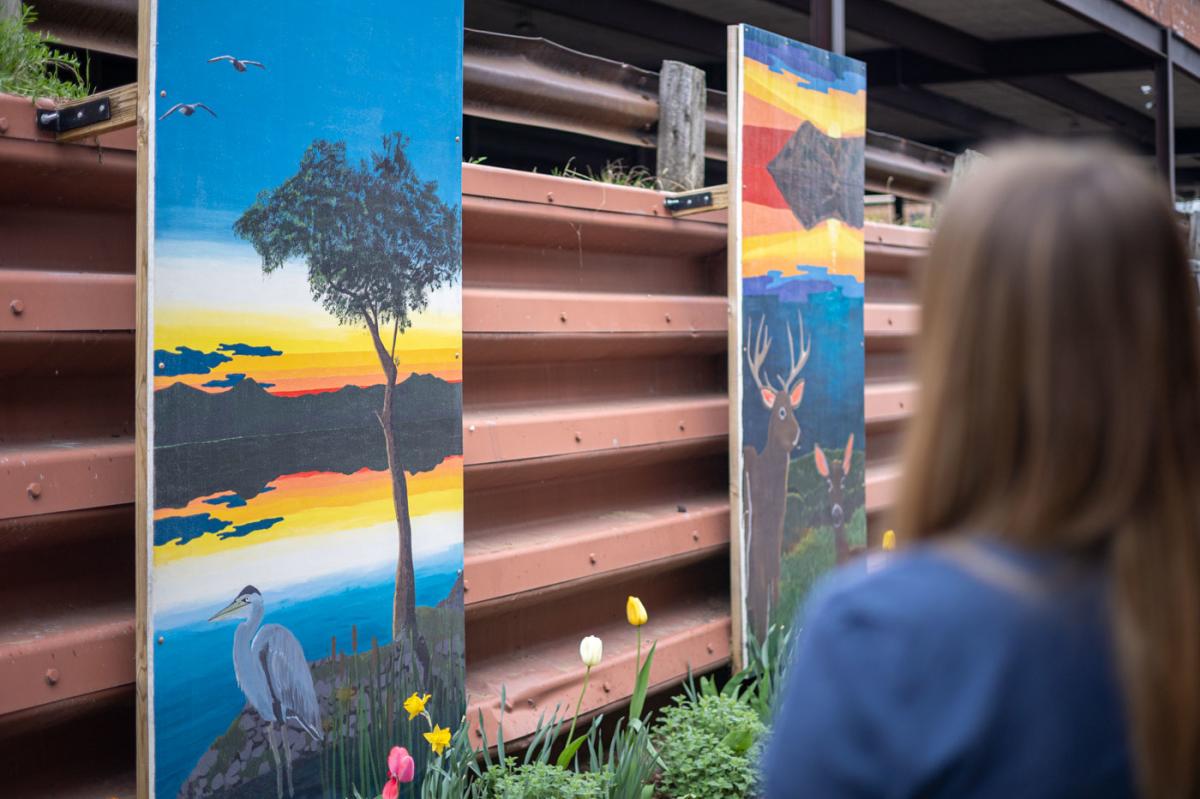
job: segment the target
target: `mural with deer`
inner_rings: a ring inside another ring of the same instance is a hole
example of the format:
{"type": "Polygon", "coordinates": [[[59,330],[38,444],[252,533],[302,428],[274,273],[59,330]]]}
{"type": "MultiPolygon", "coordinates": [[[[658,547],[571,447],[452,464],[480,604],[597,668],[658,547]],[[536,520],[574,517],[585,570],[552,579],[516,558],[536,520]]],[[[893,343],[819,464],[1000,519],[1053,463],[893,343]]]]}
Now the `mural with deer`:
{"type": "Polygon", "coordinates": [[[754,630],[765,630],[770,606],[777,598],[791,456],[800,439],[800,427],[796,414],[803,397],[805,382],[800,376],[811,352],[811,342],[805,342],[803,316],[799,317],[798,349],[788,326],[789,373],[774,384],[763,371],[764,363],[773,343],[762,316],[746,355],[751,378],[757,387],[759,399],[767,412],[767,432],[765,444],[761,450],[746,445],[743,454],[743,511],[750,571],[747,589],[751,596],[749,605],[754,630]]]}
{"type": "Polygon", "coordinates": [[[737,296],[738,378],[731,387],[739,413],[738,448],[732,453],[742,464],[735,496],[740,537],[735,597],[746,632],[761,640],[773,625],[790,625],[820,575],[840,564],[852,564],[866,547],[863,300],[864,294],[863,176],[866,74],[862,64],[746,25],[734,30],[736,57],[731,59],[730,88],[738,93],[732,152],[731,250],[737,262],[730,291],[737,296]]]}

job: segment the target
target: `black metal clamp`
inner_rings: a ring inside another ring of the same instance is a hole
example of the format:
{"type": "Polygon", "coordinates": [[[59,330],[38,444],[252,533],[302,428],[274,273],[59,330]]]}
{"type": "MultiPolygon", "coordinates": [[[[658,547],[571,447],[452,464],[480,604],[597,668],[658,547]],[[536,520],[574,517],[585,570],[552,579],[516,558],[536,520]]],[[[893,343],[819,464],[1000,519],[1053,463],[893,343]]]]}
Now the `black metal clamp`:
{"type": "Polygon", "coordinates": [[[667,197],[663,200],[665,208],[671,213],[676,213],[683,211],[704,208],[713,206],[713,196],[711,190],[667,197]]]}
{"type": "Polygon", "coordinates": [[[39,109],[35,110],[37,126],[40,130],[56,133],[63,133],[81,127],[109,120],[112,114],[111,101],[109,97],[101,97],[93,100],[59,109],[39,109]]]}

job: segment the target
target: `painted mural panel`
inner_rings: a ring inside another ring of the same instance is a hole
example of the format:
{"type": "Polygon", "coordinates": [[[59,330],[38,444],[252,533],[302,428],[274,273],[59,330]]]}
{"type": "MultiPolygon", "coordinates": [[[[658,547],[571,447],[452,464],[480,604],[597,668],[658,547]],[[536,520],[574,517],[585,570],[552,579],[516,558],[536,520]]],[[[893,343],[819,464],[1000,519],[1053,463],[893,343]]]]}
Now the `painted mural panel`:
{"type": "Polygon", "coordinates": [[[146,619],[149,788],[156,798],[377,796],[388,777],[387,752],[404,745],[414,758],[418,783],[434,754],[425,732],[456,727],[464,712],[461,384],[461,1],[300,3],[293,0],[154,0],[149,39],[141,46],[151,65],[145,211],[148,404],[144,445],[148,449],[146,619]],[[429,715],[411,715],[413,694],[429,715]]]}
{"type": "Polygon", "coordinates": [[[866,79],[863,63],[748,26],[731,28],[731,86],[736,86],[731,254],[737,254],[733,287],[739,308],[734,388],[739,417],[740,458],[741,594],[746,628],[761,639],[769,623],[789,624],[817,576],[835,565],[846,562],[867,545],[864,500],[864,268],[863,201],[866,79]]]}

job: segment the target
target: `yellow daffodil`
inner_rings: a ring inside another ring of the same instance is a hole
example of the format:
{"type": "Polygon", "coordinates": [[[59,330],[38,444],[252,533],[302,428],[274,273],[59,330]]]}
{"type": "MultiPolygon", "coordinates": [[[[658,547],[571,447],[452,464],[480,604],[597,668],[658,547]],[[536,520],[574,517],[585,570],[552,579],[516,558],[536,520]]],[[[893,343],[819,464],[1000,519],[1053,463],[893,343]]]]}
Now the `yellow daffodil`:
{"type": "Polygon", "coordinates": [[[648,620],[648,615],[645,607],[639,598],[630,595],[627,600],[627,604],[626,609],[628,622],[635,627],[639,627],[646,624],[648,620]]]}
{"type": "Polygon", "coordinates": [[[423,734],[426,740],[429,742],[434,753],[440,756],[445,748],[450,744],[451,738],[451,733],[449,729],[441,727],[435,724],[433,730],[423,734]]]}
{"type": "Polygon", "coordinates": [[[886,551],[894,550],[896,546],[896,536],[894,530],[886,530],[883,535],[881,544],[881,548],[886,551]]]}
{"type": "Polygon", "coordinates": [[[415,692],[403,702],[403,707],[409,714],[409,721],[424,713],[426,704],[432,695],[428,694],[420,696],[415,692]]]}

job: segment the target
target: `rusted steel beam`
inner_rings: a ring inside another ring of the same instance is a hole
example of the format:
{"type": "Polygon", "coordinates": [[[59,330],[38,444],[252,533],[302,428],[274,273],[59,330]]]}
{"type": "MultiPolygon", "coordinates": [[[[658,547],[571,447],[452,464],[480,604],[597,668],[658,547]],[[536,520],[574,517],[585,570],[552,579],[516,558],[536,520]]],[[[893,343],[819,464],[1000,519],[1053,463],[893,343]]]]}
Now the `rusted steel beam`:
{"type": "Polygon", "coordinates": [[[899,486],[900,470],[899,464],[893,463],[886,463],[877,465],[868,465],[866,472],[866,484],[865,509],[869,515],[890,508],[894,503],[897,490],[899,486]]]}
{"type": "MultiPolygon", "coordinates": [[[[576,252],[584,247],[593,250],[644,255],[697,256],[722,251],[724,226],[702,221],[671,219],[662,204],[663,195],[656,192],[647,201],[646,213],[614,212],[606,208],[563,207],[558,204],[557,193],[545,193],[538,203],[501,199],[485,199],[469,195],[463,197],[464,236],[469,236],[468,246],[477,247],[481,244],[508,243],[526,246],[549,246],[576,252]],[[586,240],[581,242],[581,228],[589,230],[586,240]],[[520,228],[535,223],[539,226],[533,230],[520,228]]],[[[576,187],[551,185],[559,193],[576,187]]],[[[528,173],[515,173],[512,180],[520,182],[519,175],[528,173]]],[[[580,185],[586,181],[572,180],[580,185]]]]}
{"type": "Polygon", "coordinates": [[[864,324],[865,334],[868,339],[906,338],[915,335],[919,326],[919,310],[916,305],[895,303],[877,303],[867,302],[864,306],[864,324]]]}
{"type": "MultiPolygon", "coordinates": [[[[625,64],[574,51],[542,39],[467,30],[464,39],[464,114],[525,125],[569,131],[607,140],[647,147],[656,147],[659,75],[625,64]]],[[[868,134],[866,160],[867,184],[910,196],[928,197],[936,187],[950,176],[948,153],[872,132],[868,134]]],[[[725,93],[710,89],[707,94],[705,118],[707,158],[726,158],[727,100],[725,93]]]]}
{"type": "Polygon", "coordinates": [[[134,279],[132,275],[31,270],[2,270],[0,277],[0,332],[57,331],[125,331],[134,329],[134,279]]]}
{"type": "Polygon", "coordinates": [[[884,424],[902,420],[911,415],[916,394],[916,387],[914,383],[906,381],[868,384],[865,389],[865,417],[868,425],[884,424]]]}
{"type": "Polygon", "coordinates": [[[132,602],[105,606],[80,608],[67,615],[58,615],[51,619],[40,618],[13,620],[0,627],[0,716],[29,708],[61,701],[132,683],[134,620],[132,602]]]}
{"type": "MultiPolygon", "coordinates": [[[[472,722],[472,738],[477,744],[481,739],[477,721],[481,711],[488,741],[494,743],[501,714],[500,695],[503,687],[507,704],[503,714],[505,740],[514,740],[532,733],[541,716],[549,717],[558,706],[560,716],[569,714],[579,696],[584,669],[578,658],[578,641],[573,639],[515,653],[511,658],[469,664],[467,693],[474,699],[466,715],[472,722]]],[[[708,606],[687,606],[656,614],[646,636],[658,641],[650,678],[651,692],[672,688],[690,672],[702,674],[729,662],[731,626],[728,614],[714,614],[708,606]]],[[[623,620],[588,632],[600,636],[605,643],[605,658],[594,670],[581,709],[589,716],[623,705],[632,693],[637,652],[633,630],[623,620]]]]}
{"type": "Polygon", "coordinates": [[[471,590],[465,595],[469,605],[568,582],[587,580],[655,562],[690,559],[727,548],[729,540],[729,504],[726,496],[691,498],[683,506],[674,502],[623,509],[619,515],[608,514],[554,521],[489,536],[480,532],[467,541],[465,574],[471,590]]]}
{"type": "Polygon", "coordinates": [[[464,456],[467,465],[630,447],[723,435],[728,429],[728,398],[724,395],[696,398],[684,397],[650,401],[639,401],[481,412],[464,411],[464,456]]]}
{"type": "Polygon", "coordinates": [[[463,290],[464,333],[664,333],[682,330],[714,332],[727,330],[727,304],[724,297],[706,297],[577,293],[504,289],[467,288],[463,290]]]}
{"type": "Polygon", "coordinates": [[[134,445],[131,439],[107,439],[76,442],[45,442],[32,447],[11,447],[0,449],[0,518],[11,518],[125,504],[133,501],[134,479],[133,461],[134,445]]]}
{"type": "Polygon", "coordinates": [[[558,360],[593,360],[668,357],[709,354],[716,355],[725,351],[727,335],[723,325],[719,330],[699,331],[676,330],[655,333],[611,331],[603,334],[554,332],[532,335],[525,333],[463,332],[466,363],[531,363],[558,360]]]}

